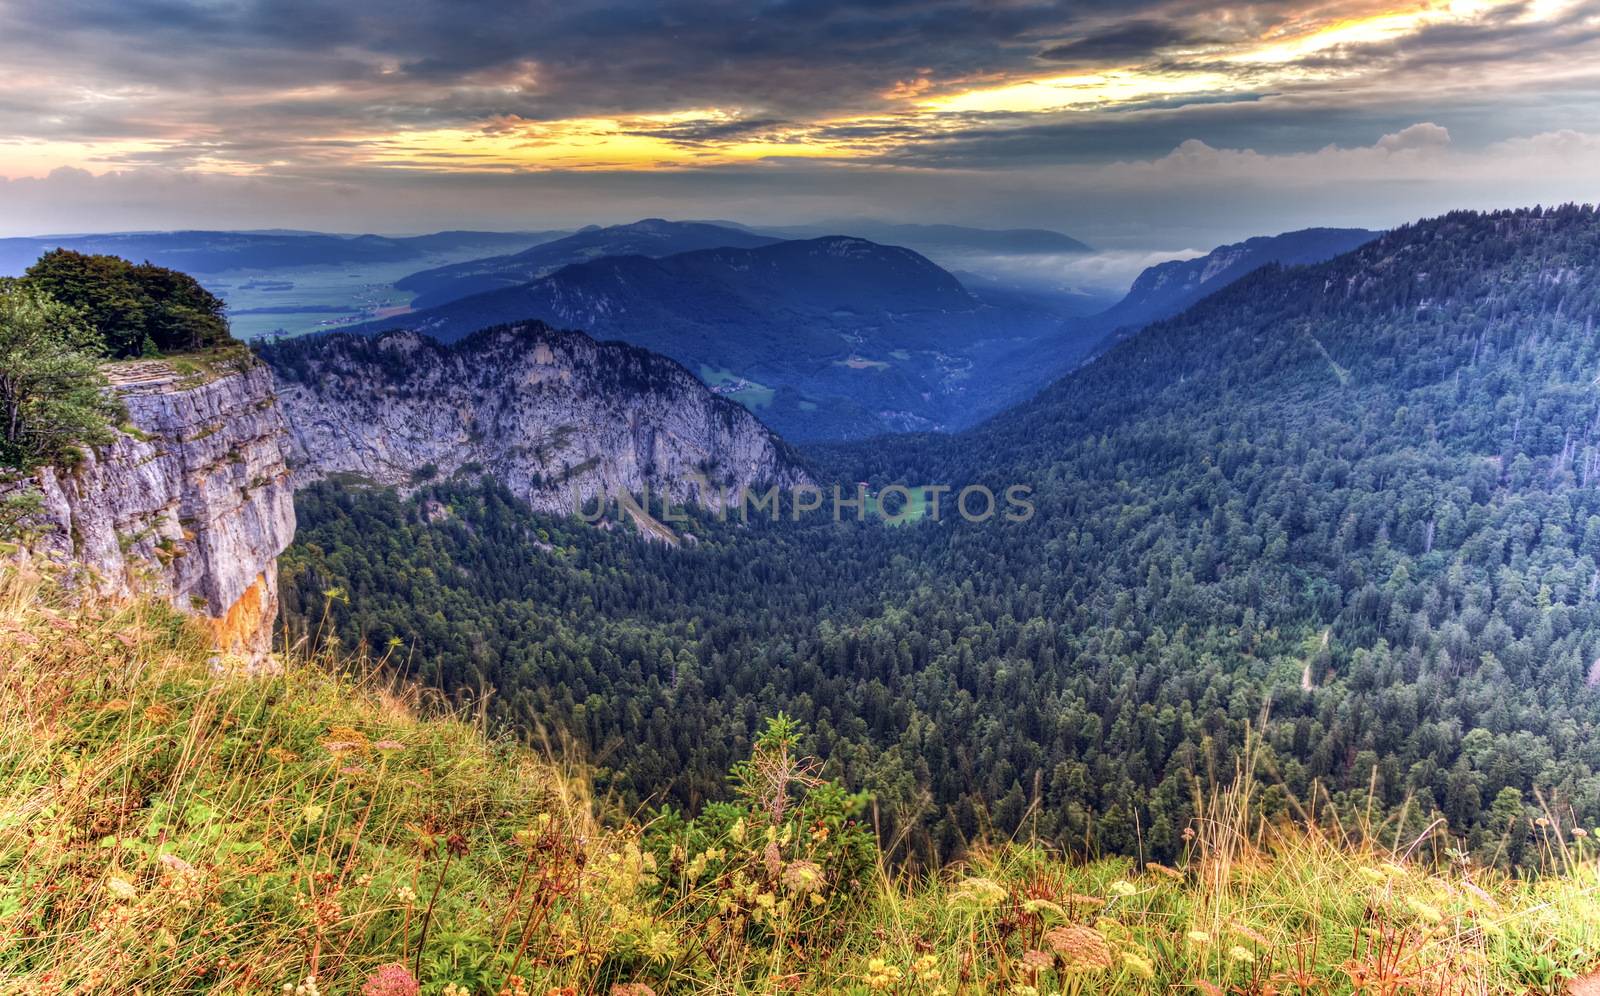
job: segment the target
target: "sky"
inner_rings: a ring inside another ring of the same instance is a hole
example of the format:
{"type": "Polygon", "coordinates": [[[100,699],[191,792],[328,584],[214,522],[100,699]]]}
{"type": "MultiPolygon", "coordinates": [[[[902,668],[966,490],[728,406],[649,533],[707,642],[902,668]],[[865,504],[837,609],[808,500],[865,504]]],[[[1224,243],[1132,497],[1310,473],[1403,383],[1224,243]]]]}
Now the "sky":
{"type": "Polygon", "coordinates": [[[1444,210],[1600,199],[1600,0],[1438,0],[1434,2],[1107,0],[1062,3],[932,0],[572,0],[521,2],[478,0],[0,0],[0,235],[186,228],[288,228],[396,233],[454,228],[543,229],[659,216],[779,224],[859,217],[1057,229],[1113,251],[1197,248],[1312,225],[1385,227],[1444,210]]]}

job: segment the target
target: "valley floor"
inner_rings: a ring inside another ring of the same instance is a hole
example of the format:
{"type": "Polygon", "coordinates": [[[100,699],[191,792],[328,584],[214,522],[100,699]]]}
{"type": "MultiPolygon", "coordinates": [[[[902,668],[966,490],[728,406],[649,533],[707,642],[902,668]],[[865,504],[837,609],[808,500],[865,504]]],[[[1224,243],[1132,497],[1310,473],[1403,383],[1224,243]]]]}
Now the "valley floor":
{"type": "Polygon", "coordinates": [[[1081,861],[1020,842],[998,842],[935,874],[898,873],[883,867],[860,799],[819,779],[828,772],[798,756],[793,726],[778,720],[734,774],[734,798],[695,815],[618,816],[559,758],[485,735],[465,716],[434,716],[424,695],[384,683],[382,667],[331,653],[291,659],[279,676],[249,676],[216,659],[193,624],[155,603],[74,605],[56,596],[48,580],[7,571],[0,585],[0,993],[275,993],[373,996],[704,992],[993,993],[1557,993],[1600,960],[1600,874],[1594,835],[1545,820],[1507,830],[1533,835],[1539,863],[1524,879],[1479,870],[1453,851],[1445,827],[1417,839],[1361,844],[1351,827],[1264,825],[1252,815],[1257,788],[1247,769],[1203,804],[1183,861],[1169,867],[1121,857],[1081,861]]]}

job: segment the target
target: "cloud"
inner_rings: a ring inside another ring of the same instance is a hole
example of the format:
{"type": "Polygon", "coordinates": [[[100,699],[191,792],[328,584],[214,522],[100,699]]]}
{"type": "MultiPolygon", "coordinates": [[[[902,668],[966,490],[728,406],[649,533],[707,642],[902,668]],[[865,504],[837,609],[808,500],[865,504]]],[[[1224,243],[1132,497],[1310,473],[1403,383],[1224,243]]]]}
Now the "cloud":
{"type": "Polygon", "coordinates": [[[1451,144],[1451,138],[1448,129],[1430,122],[1423,122],[1408,127],[1399,132],[1385,135],[1377,141],[1375,147],[1390,152],[1401,152],[1413,150],[1434,151],[1445,149],[1451,144]]]}
{"type": "Polygon", "coordinates": [[[0,44],[0,175],[39,178],[0,183],[0,224],[12,230],[279,223],[337,228],[535,227],[663,214],[797,221],[857,213],[1002,224],[1051,223],[1105,245],[1204,247],[1307,220],[1394,223],[1442,202],[1524,201],[1583,190],[1573,178],[1595,163],[1588,133],[1600,115],[1600,0],[1477,0],[1469,5],[1407,0],[1244,0],[1208,5],[1186,0],[780,0],[469,0],[214,0],[10,0],[0,44]],[[45,174],[64,163],[86,173],[45,174]]]}
{"type": "Polygon", "coordinates": [[[1047,48],[1038,55],[1041,60],[1078,65],[1089,65],[1149,60],[1160,50],[1182,44],[1196,44],[1214,41],[1214,37],[1192,31],[1173,23],[1157,20],[1135,19],[1118,24],[1113,27],[1047,48]]]}

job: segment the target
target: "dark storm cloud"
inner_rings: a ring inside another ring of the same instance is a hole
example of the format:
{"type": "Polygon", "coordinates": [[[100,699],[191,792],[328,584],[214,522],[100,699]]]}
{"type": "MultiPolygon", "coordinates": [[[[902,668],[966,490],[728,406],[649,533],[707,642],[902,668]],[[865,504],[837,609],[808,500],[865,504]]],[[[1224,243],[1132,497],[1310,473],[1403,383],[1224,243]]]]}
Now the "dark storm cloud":
{"type": "Polygon", "coordinates": [[[1108,29],[1048,48],[1040,53],[1040,58],[1048,61],[1078,65],[1091,65],[1132,60],[1147,61],[1159,50],[1181,44],[1196,44],[1214,40],[1173,23],[1154,20],[1133,20],[1108,29]]]}
{"type": "MultiPolygon", "coordinates": [[[[693,106],[737,100],[795,114],[857,106],[877,91],[926,71],[944,77],[1003,72],[1028,62],[1040,39],[1068,32],[1084,13],[1121,7],[1108,2],[1050,3],[888,0],[872,3],[724,0],[671,4],[656,1],[504,3],[474,0],[398,4],[369,0],[336,4],[258,0],[199,5],[150,0],[22,0],[14,4],[0,52],[46,54],[128,82],[177,82],[228,89],[360,83],[380,90],[455,86],[538,65],[530,86],[462,109],[542,118],[637,111],[641,104],[693,106]]],[[[369,106],[356,91],[355,107],[369,106]]]]}
{"type": "MultiPolygon", "coordinates": [[[[163,211],[208,212],[182,221],[374,226],[373,218],[414,228],[516,217],[531,227],[662,215],[830,217],[881,210],[1026,224],[1070,187],[1088,210],[1165,219],[1179,209],[1158,187],[1112,199],[1070,184],[1102,164],[1159,160],[1193,140],[1206,149],[1274,157],[1366,147],[1424,122],[1436,125],[1459,151],[1517,136],[1599,130],[1600,0],[1584,0],[1556,15],[1514,4],[1467,22],[1422,25],[1396,39],[1312,50],[1283,64],[1234,61],[1237,47],[1384,10],[1359,2],[1155,0],[522,0],[0,0],[0,175],[39,177],[63,161],[113,176],[0,181],[0,220],[27,228],[59,228],[37,201],[98,224],[113,216],[159,226],[163,211]],[[928,106],[939,97],[1115,68],[1150,84],[1060,110],[979,101],[958,112],[928,106]],[[605,131],[633,142],[631,158],[582,162],[581,142],[546,161],[496,159],[493,152],[557,143],[568,133],[584,139],[605,131]],[[761,162],[716,162],[719,149],[758,146],[761,162]],[[1193,83],[1203,71],[1224,80],[1162,89],[1163,80],[1193,83]],[[648,169],[670,155],[673,170],[648,169]]],[[[1208,233],[1294,202],[1215,200],[1208,233]]],[[[1388,10],[1420,10],[1422,0],[1393,0],[1388,10]]]]}

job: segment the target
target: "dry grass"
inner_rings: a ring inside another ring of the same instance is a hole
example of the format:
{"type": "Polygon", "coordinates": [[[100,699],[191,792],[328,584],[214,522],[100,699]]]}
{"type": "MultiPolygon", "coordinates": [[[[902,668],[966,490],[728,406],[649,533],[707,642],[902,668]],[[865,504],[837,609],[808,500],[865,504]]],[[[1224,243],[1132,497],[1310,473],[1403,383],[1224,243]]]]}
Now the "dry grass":
{"type": "Polygon", "coordinates": [[[1549,872],[1529,881],[1479,871],[1457,859],[1410,860],[1444,848],[1358,845],[1334,828],[1267,826],[1252,814],[1256,788],[1248,754],[1226,784],[1206,794],[1185,861],[1171,867],[1114,860],[1083,863],[1019,842],[983,851],[936,876],[912,881],[850,858],[839,842],[864,831],[834,817],[846,807],[781,740],[743,774],[754,795],[691,822],[601,820],[582,776],[451,716],[427,716],[414,693],[382,684],[375,663],[297,658],[278,677],[250,677],[218,666],[198,629],[159,605],[73,605],[57,597],[44,579],[0,572],[0,994],[310,993],[373,996],[672,992],[1091,993],[1551,993],[1600,960],[1600,881],[1592,836],[1548,822],[1531,828],[1549,872]]]}

